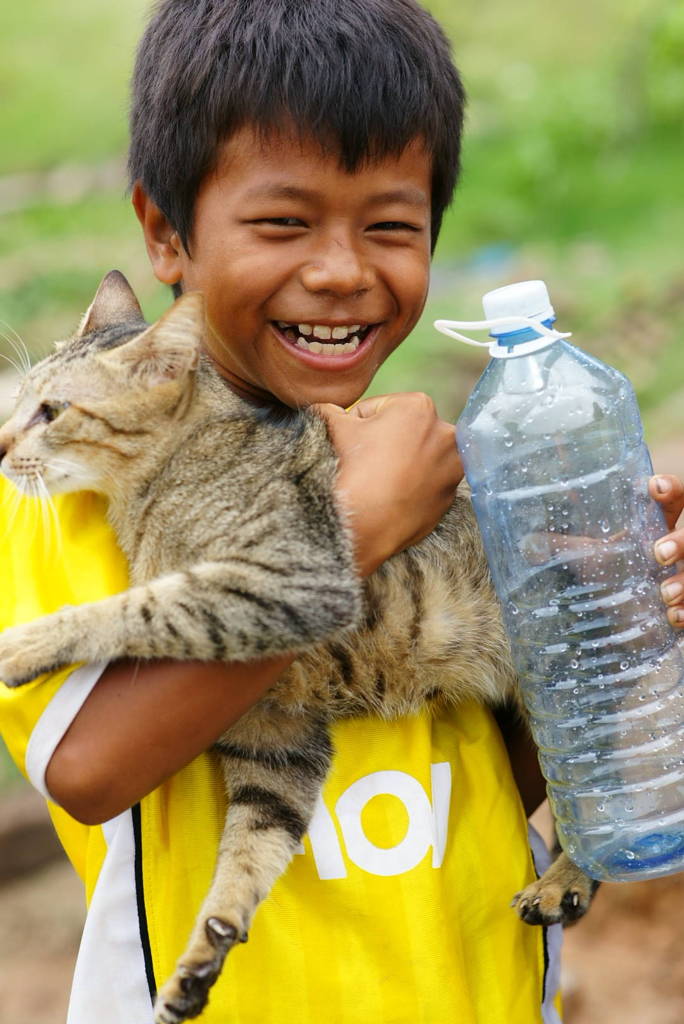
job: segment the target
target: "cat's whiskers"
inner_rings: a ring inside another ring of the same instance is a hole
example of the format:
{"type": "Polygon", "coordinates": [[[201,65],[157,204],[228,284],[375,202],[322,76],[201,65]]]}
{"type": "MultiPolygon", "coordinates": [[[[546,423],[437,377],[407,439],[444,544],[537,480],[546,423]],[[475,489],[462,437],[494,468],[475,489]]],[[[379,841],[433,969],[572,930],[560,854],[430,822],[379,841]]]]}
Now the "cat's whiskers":
{"type": "Polygon", "coordinates": [[[23,377],[28,372],[21,367],[15,360],[5,353],[0,352],[0,358],[6,361],[14,369],[16,373],[23,377]]]}
{"type": "Polygon", "coordinates": [[[35,479],[38,491],[37,496],[41,504],[41,511],[43,518],[43,526],[46,537],[51,547],[52,539],[56,540],[58,556],[62,554],[63,547],[62,540],[61,525],[58,513],[52,497],[49,491],[42,474],[38,473],[35,479]]]}
{"type": "Polygon", "coordinates": [[[0,319],[0,326],[7,329],[4,331],[0,331],[0,335],[13,349],[18,358],[23,369],[23,374],[29,373],[31,366],[31,358],[26,344],[14,328],[10,324],[5,321],[0,319]],[[6,330],[11,332],[11,335],[7,335],[6,330]]]}
{"type": "Polygon", "coordinates": [[[62,456],[57,457],[50,457],[47,469],[63,473],[69,476],[73,481],[77,481],[80,473],[82,476],[83,468],[77,462],[72,461],[62,456]]]}
{"type": "Polygon", "coordinates": [[[6,533],[11,535],[20,508],[26,496],[17,488],[13,487],[5,492],[4,501],[9,505],[8,512],[6,519],[6,533]]]}
{"type": "Polygon", "coordinates": [[[19,496],[20,500],[18,508],[23,504],[28,519],[28,511],[30,508],[30,514],[32,529],[30,537],[30,544],[33,544],[41,515],[41,512],[37,506],[36,501],[39,497],[36,484],[35,473],[17,473],[15,484],[19,491],[19,496]]]}

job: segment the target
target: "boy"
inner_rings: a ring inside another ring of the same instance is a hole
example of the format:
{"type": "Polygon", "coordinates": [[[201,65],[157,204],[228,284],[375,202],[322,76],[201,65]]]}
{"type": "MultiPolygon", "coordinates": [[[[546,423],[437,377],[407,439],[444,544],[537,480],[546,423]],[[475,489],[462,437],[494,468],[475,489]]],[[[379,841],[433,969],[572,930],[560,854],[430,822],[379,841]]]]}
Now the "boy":
{"type": "MultiPolygon", "coordinates": [[[[411,331],[425,302],[430,254],[457,175],[463,93],[443,36],[433,20],[411,0],[169,0],[158,7],[141,44],[134,82],[130,163],[134,203],[155,275],[176,290],[201,289],[207,300],[206,348],[228,385],[256,402],[323,403],[340,456],[338,493],[351,512],[361,575],[428,532],[443,513],[461,474],[451,428],[439,421],[425,396],[391,396],[348,407],[363,394],[378,366],[411,331]]],[[[337,728],[334,769],[304,848],[257,915],[248,946],[232,952],[202,1021],[283,1022],[514,1024],[554,1021],[555,962],[544,932],[523,926],[505,905],[533,876],[524,816],[498,732],[486,710],[467,704],[457,710],[393,723],[349,722],[337,728]]],[[[153,991],[166,979],[183,947],[209,879],[224,807],[214,763],[203,751],[274,682],[289,660],[247,666],[159,663],[87,666],[2,696],[2,729],[18,761],[46,796],[68,852],[86,882],[90,906],[74,983],[68,1024],[150,1024],[153,991]]],[[[59,500],[63,549],[59,558],[19,526],[3,554],[9,580],[0,608],[1,626],[121,589],[127,577],[98,503],[87,494],[59,500]]]]}

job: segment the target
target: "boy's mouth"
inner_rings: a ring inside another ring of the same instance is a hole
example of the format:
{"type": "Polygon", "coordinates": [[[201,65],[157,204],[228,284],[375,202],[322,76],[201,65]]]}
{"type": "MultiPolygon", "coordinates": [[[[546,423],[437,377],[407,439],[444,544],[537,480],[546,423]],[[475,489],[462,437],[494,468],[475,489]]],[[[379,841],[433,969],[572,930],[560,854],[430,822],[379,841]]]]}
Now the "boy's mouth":
{"type": "Polygon", "coordinates": [[[358,350],[376,324],[326,325],[277,321],[272,324],[279,334],[290,344],[303,351],[318,355],[337,356],[352,354],[358,350]]]}

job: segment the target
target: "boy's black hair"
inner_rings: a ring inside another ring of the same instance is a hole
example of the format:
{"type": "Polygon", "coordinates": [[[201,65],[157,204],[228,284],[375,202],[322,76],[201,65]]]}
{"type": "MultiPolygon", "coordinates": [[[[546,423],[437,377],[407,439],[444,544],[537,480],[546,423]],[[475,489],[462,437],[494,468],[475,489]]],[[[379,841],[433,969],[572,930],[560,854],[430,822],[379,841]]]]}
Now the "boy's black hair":
{"type": "Polygon", "coordinates": [[[194,206],[200,184],[215,165],[221,143],[247,123],[264,132],[293,124],[303,136],[313,136],[325,150],[338,153],[341,165],[351,173],[368,161],[399,154],[413,138],[422,137],[433,162],[432,193],[432,237],[433,247],[457,180],[465,96],[460,77],[451,60],[449,44],[437,21],[413,0],[159,0],[140,44],[133,78],[129,164],[130,182],[139,182],[189,248],[191,242],[194,206]]]}

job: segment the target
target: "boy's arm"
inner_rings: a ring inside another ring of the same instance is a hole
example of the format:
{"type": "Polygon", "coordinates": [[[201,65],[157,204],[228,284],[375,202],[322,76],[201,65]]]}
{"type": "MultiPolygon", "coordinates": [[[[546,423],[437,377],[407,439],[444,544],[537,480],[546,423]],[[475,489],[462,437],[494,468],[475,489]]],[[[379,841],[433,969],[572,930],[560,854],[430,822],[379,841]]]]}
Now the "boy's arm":
{"type": "MultiPolygon", "coordinates": [[[[248,664],[153,662],[140,664],[122,661],[107,667],[62,738],[48,764],[45,778],[49,795],[77,819],[91,825],[105,821],[127,809],[206,749],[274,684],[293,657],[248,664]]],[[[340,458],[337,490],[350,518],[360,575],[367,575],[391,555],[428,534],[447,509],[462,474],[452,427],[438,419],[432,403],[426,396],[408,394],[365,400],[347,413],[335,406],[318,407],[327,421],[340,458]]]]}

